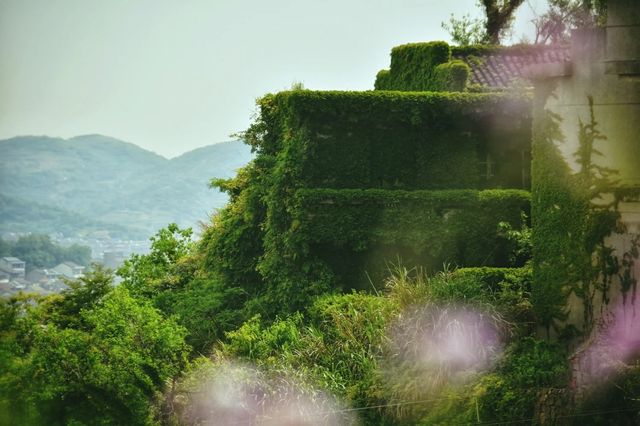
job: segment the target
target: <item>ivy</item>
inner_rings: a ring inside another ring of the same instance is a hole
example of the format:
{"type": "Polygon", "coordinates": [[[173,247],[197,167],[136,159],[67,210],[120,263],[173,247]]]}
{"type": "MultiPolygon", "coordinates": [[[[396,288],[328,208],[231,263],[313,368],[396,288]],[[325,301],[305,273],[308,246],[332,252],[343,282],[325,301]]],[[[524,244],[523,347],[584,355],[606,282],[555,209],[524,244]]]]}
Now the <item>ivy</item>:
{"type": "Polygon", "coordinates": [[[425,43],[412,43],[394,47],[391,53],[391,65],[390,70],[382,70],[378,73],[375,84],[375,90],[429,91],[460,92],[465,90],[470,71],[469,65],[459,60],[451,61],[451,50],[447,42],[437,41],[425,43]]]}
{"type": "Polygon", "coordinates": [[[593,109],[593,99],[588,97],[590,114],[588,122],[578,121],[578,147],[574,155],[578,170],[573,173],[556,144],[564,142],[565,137],[560,129],[560,116],[542,108],[540,120],[534,120],[533,167],[534,178],[532,190],[535,195],[532,200],[533,222],[533,263],[535,284],[532,296],[535,310],[539,320],[549,333],[552,328],[563,335],[570,330],[560,325],[567,317],[567,304],[568,298],[572,293],[582,301],[583,315],[581,334],[587,337],[595,326],[594,302],[599,295],[604,304],[608,304],[608,293],[616,278],[620,282],[623,294],[635,285],[630,273],[638,254],[638,239],[633,239],[629,252],[617,253],[610,243],[609,237],[625,233],[625,227],[620,221],[615,175],[616,171],[598,165],[597,157],[602,156],[596,145],[597,141],[606,142],[606,136],[600,133],[593,109]]]}

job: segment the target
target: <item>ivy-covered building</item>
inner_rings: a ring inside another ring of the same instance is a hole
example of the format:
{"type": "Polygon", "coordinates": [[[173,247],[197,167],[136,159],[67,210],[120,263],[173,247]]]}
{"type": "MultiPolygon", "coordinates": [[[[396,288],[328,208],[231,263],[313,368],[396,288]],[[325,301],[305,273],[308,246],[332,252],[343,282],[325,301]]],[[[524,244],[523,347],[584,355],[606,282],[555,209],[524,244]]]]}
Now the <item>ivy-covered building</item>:
{"type": "Polygon", "coordinates": [[[391,69],[379,72],[374,91],[354,92],[297,90],[264,96],[259,102],[259,117],[244,136],[257,153],[256,160],[232,181],[218,182],[231,196],[230,206],[220,215],[204,240],[209,264],[225,276],[225,280],[251,290],[256,302],[276,309],[300,307],[312,296],[331,289],[380,288],[392,262],[438,270],[446,266],[510,266],[508,242],[498,224],[507,223],[518,230],[529,217],[530,192],[531,91],[524,84],[506,83],[515,81],[530,62],[547,61],[555,55],[566,55],[566,49],[551,53],[539,48],[453,48],[442,42],[408,44],[391,50],[391,69]],[[502,66],[512,68],[499,81],[494,78],[481,85],[481,73],[498,75],[502,66]],[[260,294],[269,296],[260,302],[260,294]]]}

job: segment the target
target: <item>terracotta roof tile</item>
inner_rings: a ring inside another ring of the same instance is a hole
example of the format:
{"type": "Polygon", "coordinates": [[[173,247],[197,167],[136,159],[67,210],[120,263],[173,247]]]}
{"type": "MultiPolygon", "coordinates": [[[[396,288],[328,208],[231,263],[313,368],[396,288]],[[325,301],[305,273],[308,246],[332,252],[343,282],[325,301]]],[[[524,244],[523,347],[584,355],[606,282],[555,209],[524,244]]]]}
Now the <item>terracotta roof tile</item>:
{"type": "Polygon", "coordinates": [[[523,78],[525,67],[534,64],[561,63],[570,61],[570,51],[568,47],[550,47],[546,48],[524,49],[507,48],[477,52],[473,54],[454,53],[454,58],[464,60],[471,68],[470,83],[495,88],[505,88],[523,78]]]}

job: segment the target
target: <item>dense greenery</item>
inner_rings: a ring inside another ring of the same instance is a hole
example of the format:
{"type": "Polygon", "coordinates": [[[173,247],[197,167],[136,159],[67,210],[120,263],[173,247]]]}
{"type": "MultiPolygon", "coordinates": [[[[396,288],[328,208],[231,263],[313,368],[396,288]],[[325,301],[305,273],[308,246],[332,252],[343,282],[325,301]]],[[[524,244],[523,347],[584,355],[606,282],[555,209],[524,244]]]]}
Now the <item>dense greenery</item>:
{"type": "Polygon", "coordinates": [[[267,405],[270,395],[286,399],[285,391],[278,384],[282,381],[303,383],[304,392],[322,389],[336,395],[350,407],[359,407],[358,418],[368,424],[436,424],[449,421],[474,422],[478,406],[482,421],[497,421],[530,415],[533,411],[538,392],[546,386],[563,385],[567,371],[562,353],[558,348],[528,337],[523,340],[514,338],[528,333],[528,325],[520,320],[530,312],[528,274],[527,270],[462,270],[442,273],[429,277],[419,272],[398,268],[388,281],[383,294],[354,293],[319,297],[303,314],[298,313],[268,322],[256,315],[234,331],[227,333],[225,343],[219,346],[212,360],[201,361],[198,368],[184,376],[169,397],[176,418],[194,420],[193,407],[207,383],[196,380],[197,376],[220,374],[220,370],[228,370],[231,362],[249,362],[264,374],[260,380],[261,392],[257,397],[267,405]],[[440,333],[441,328],[458,321],[451,313],[454,306],[461,303],[470,312],[479,309],[489,312],[490,324],[513,338],[504,358],[489,349],[487,356],[494,361],[501,360],[487,371],[474,370],[472,366],[462,374],[455,365],[445,359],[425,366],[397,355],[414,349],[426,332],[440,333]],[[450,386],[445,382],[460,374],[467,375],[458,385],[450,386]],[[511,277],[498,282],[480,281],[477,276],[498,277],[511,277]],[[428,316],[411,317],[416,308],[427,309],[428,316]],[[400,341],[391,331],[402,332],[400,341]],[[511,326],[512,320],[524,325],[511,326]],[[421,320],[421,327],[412,323],[421,320]],[[415,403],[426,399],[431,402],[415,403]]]}
{"type": "Polygon", "coordinates": [[[289,263],[303,268],[307,259],[317,257],[327,264],[336,277],[334,286],[368,288],[381,282],[386,274],[385,262],[401,257],[405,264],[420,265],[431,271],[440,269],[443,264],[474,266],[494,265],[505,266],[509,265],[508,241],[499,231],[499,223],[509,223],[518,228],[522,227],[521,212],[527,212],[529,205],[529,192],[517,190],[487,190],[483,191],[463,190],[433,191],[301,189],[295,195],[295,200],[291,207],[291,227],[277,236],[284,241],[284,253],[298,253],[298,260],[289,263]]]}
{"type": "Polygon", "coordinates": [[[391,65],[389,70],[383,70],[378,73],[375,84],[375,89],[380,90],[425,91],[459,92],[465,90],[470,71],[469,67],[466,63],[456,60],[451,61],[451,50],[448,44],[444,42],[429,42],[427,43],[415,43],[398,46],[393,48],[391,54],[391,65]]]}
{"type": "MultiPolygon", "coordinates": [[[[620,259],[606,243],[607,236],[624,232],[616,203],[624,197],[638,197],[638,190],[612,192],[614,171],[598,166],[596,142],[605,140],[592,113],[589,121],[579,122],[579,147],[573,172],[556,144],[563,139],[555,116],[540,107],[534,130],[534,195],[527,193],[525,155],[530,148],[531,104],[528,95],[464,92],[469,67],[451,59],[452,49],[442,42],[401,46],[393,50],[391,71],[380,73],[376,88],[396,89],[365,92],[314,92],[299,88],[261,98],[255,122],[241,135],[256,157],[232,179],[213,179],[210,184],[228,194],[229,202],[204,228],[201,240],[195,242],[192,231],[173,223],[153,235],[149,254],[132,256],[117,272],[121,281],[115,287],[113,273],[98,267],[59,294],[45,297],[21,294],[0,302],[0,424],[323,424],[438,425],[451,424],[580,423],[592,409],[594,421],[631,423],[638,410],[638,362],[619,363],[608,385],[578,401],[573,398],[576,364],[565,341],[540,340],[542,330],[552,331],[567,314],[566,301],[572,293],[583,300],[585,325],[593,318],[593,297],[605,294],[616,275],[626,293],[637,285],[631,271],[640,250],[637,237],[620,259]]],[[[486,1],[488,35],[495,41],[521,1],[486,1]]],[[[48,262],[48,239],[34,236],[0,248],[10,254],[31,246],[33,264],[48,262]]],[[[496,47],[459,47],[453,52],[465,56],[490,51],[496,47]]],[[[556,329],[563,338],[575,329],[556,329]]]]}
{"type": "Polygon", "coordinates": [[[415,191],[489,187],[521,187],[521,150],[527,146],[529,101],[527,97],[491,94],[413,93],[381,92],[317,92],[297,90],[267,96],[260,100],[260,116],[242,137],[258,151],[257,159],[233,180],[213,182],[231,195],[230,205],[214,220],[214,225],[206,231],[202,241],[207,266],[230,287],[246,291],[249,313],[261,313],[271,318],[276,314],[305,308],[312,298],[333,289],[362,288],[366,273],[380,286],[385,261],[407,256],[410,263],[426,263],[429,268],[438,268],[445,262],[474,265],[506,265],[504,250],[497,246],[496,252],[485,252],[481,245],[499,241],[498,222],[505,221],[517,227],[521,225],[521,212],[527,209],[528,196],[523,192],[415,191]],[[481,179],[483,155],[490,152],[502,160],[491,180],[481,179]],[[492,117],[499,115],[513,117],[509,124],[494,128],[492,117]],[[430,247],[418,247],[428,240],[430,247]],[[449,170],[455,164],[456,173],[449,170]]]}
{"type": "Polygon", "coordinates": [[[47,234],[60,233],[66,236],[85,235],[98,231],[109,230],[110,235],[116,238],[144,238],[148,234],[125,226],[104,222],[61,208],[54,207],[40,203],[0,194],[0,233],[30,233],[34,232],[47,234]]]}
{"type": "Polygon", "coordinates": [[[75,244],[68,247],[63,247],[51,241],[49,235],[30,234],[32,235],[21,236],[16,242],[0,240],[0,256],[13,256],[23,260],[26,264],[27,271],[37,268],[50,268],[55,266],[64,261],[71,261],[82,266],[88,266],[91,260],[91,248],[75,244]]]}
{"type": "Polygon", "coordinates": [[[164,317],[155,309],[143,301],[133,298],[125,288],[113,288],[111,273],[98,269],[61,294],[41,299],[23,296],[1,301],[0,358],[3,373],[0,383],[0,419],[3,424],[149,424],[160,417],[152,402],[164,388],[164,382],[179,372],[184,366],[188,349],[184,342],[185,329],[177,325],[173,319],[164,317]]]}

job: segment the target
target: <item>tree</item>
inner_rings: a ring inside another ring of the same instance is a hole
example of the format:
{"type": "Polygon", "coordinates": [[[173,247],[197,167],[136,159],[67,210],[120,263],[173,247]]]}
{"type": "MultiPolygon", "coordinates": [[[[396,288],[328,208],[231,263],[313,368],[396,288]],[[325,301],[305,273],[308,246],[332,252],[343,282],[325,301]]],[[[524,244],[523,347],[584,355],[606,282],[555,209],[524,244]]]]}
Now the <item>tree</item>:
{"type": "Polygon", "coordinates": [[[12,255],[17,257],[26,262],[28,269],[55,266],[60,257],[60,252],[59,247],[54,244],[48,235],[31,234],[19,238],[14,244],[12,250],[12,255]]]}
{"type": "Polygon", "coordinates": [[[152,300],[161,292],[177,285],[183,285],[192,277],[188,274],[178,272],[180,260],[187,258],[195,246],[191,238],[192,232],[190,228],[180,229],[177,224],[173,223],[158,231],[155,236],[151,237],[151,252],[145,255],[133,254],[116,273],[123,278],[123,284],[136,297],[142,297],[152,300]]]}
{"type": "Polygon", "coordinates": [[[448,24],[444,22],[441,25],[450,35],[452,41],[461,46],[481,44],[485,41],[486,37],[484,20],[478,19],[472,19],[469,14],[463,15],[461,19],[456,19],[452,13],[448,24]]]}
{"type": "Polygon", "coordinates": [[[478,0],[477,6],[484,9],[485,19],[472,19],[468,14],[457,20],[452,14],[448,23],[441,23],[442,27],[449,32],[453,42],[460,45],[483,44],[498,45],[512,23],[516,9],[525,1],[523,0],[478,0]]]}
{"type": "Polygon", "coordinates": [[[0,379],[0,422],[4,424],[152,424],[158,413],[153,402],[163,389],[166,381],[173,377],[185,366],[188,349],[184,342],[186,331],[171,319],[166,319],[151,305],[134,299],[124,287],[116,287],[94,303],[81,308],[79,313],[81,328],[60,326],[34,313],[19,315],[11,314],[16,305],[2,305],[2,322],[12,326],[11,330],[0,333],[0,360],[4,362],[0,379]],[[29,338],[18,339],[14,336],[24,334],[29,338]]]}
{"type": "Polygon", "coordinates": [[[17,257],[24,261],[28,269],[53,267],[62,262],[67,261],[72,261],[80,265],[87,266],[91,260],[91,250],[89,247],[75,244],[65,248],[53,242],[47,234],[31,234],[30,235],[22,236],[13,244],[4,242],[0,239],[0,251],[17,257]]]}
{"type": "Polygon", "coordinates": [[[82,277],[75,280],[66,280],[65,282],[68,288],[60,293],[58,297],[51,297],[44,302],[46,314],[50,320],[58,326],[65,327],[83,328],[81,312],[93,309],[113,288],[113,272],[98,264],[94,264],[91,271],[82,277]]]}
{"type": "Polygon", "coordinates": [[[525,0],[480,0],[481,5],[484,7],[486,18],[485,24],[486,32],[486,40],[489,44],[498,45],[504,33],[510,26],[513,20],[515,11],[525,0]]]}
{"type": "Polygon", "coordinates": [[[548,0],[549,8],[545,13],[536,17],[533,21],[536,31],[534,44],[556,44],[570,41],[569,40],[571,29],[591,27],[604,24],[606,20],[607,3],[606,0],[548,0]]]}

